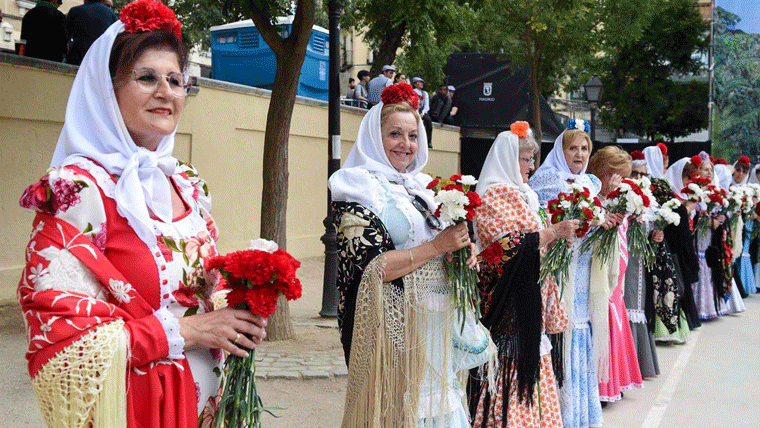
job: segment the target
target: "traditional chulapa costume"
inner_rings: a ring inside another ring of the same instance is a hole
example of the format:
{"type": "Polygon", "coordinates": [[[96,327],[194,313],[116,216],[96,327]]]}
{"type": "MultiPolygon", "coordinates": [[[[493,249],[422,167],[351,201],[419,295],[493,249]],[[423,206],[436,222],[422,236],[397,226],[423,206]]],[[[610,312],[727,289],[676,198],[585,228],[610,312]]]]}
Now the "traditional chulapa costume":
{"type": "Polygon", "coordinates": [[[512,427],[519,428],[562,427],[562,423],[557,386],[552,366],[551,343],[544,331],[554,334],[563,332],[567,328],[568,320],[554,279],[539,284],[540,253],[539,248],[539,231],[546,226],[539,213],[540,208],[536,194],[522,179],[519,169],[519,141],[517,135],[508,131],[499,134],[491,148],[485,162],[477,187],[482,203],[477,212],[477,228],[480,245],[485,251],[480,255],[483,323],[490,331],[499,351],[499,363],[494,392],[489,383],[474,373],[468,385],[474,427],[512,427]],[[485,254],[497,254],[489,258],[485,254]]]}
{"type": "MultiPolygon", "coordinates": [[[[598,384],[597,365],[602,353],[606,355],[608,346],[608,305],[609,291],[604,284],[590,283],[591,254],[587,252],[580,255],[579,248],[585,238],[575,240],[573,246],[573,260],[571,265],[569,283],[562,286],[564,293],[563,297],[570,322],[570,329],[564,333],[563,364],[564,380],[560,395],[563,424],[565,428],[597,427],[602,425],[603,421],[598,384]]],[[[530,186],[537,194],[541,205],[545,207],[549,200],[557,197],[558,193],[571,191],[568,180],[588,188],[593,196],[599,192],[601,185],[599,179],[592,175],[585,173],[587,164],[577,175],[570,170],[564,156],[562,141],[564,132],[555,140],[553,149],[529,181],[530,186]]]]}
{"type": "Polygon", "coordinates": [[[73,84],[64,124],[48,174],[24,193],[20,205],[37,210],[18,293],[26,321],[29,370],[44,419],[50,427],[86,426],[105,427],[192,427],[198,424],[200,411],[217,390],[220,381],[213,371],[220,366],[222,352],[205,349],[185,350],[177,318],[187,314],[212,310],[210,296],[218,281],[203,269],[204,259],[216,254],[215,243],[218,232],[209,213],[210,205],[206,187],[191,167],[179,164],[172,156],[174,132],[164,137],[154,152],[135,145],[120,114],[107,64],[116,35],[123,31],[123,24],[117,21],[94,43],[86,55],[73,84]],[[187,208],[183,216],[172,218],[170,189],[172,184],[187,208]]]}
{"type": "Polygon", "coordinates": [[[431,177],[421,173],[427,161],[428,151],[423,124],[419,124],[418,145],[414,160],[404,173],[397,172],[384,153],[381,132],[381,103],[371,108],[362,121],[356,142],[343,167],[330,178],[329,185],[332,194],[338,242],[339,327],[349,370],[343,427],[470,427],[468,415],[462,400],[464,391],[456,376],[457,372],[481,365],[491,358],[495,361],[495,347],[486,329],[469,317],[462,333],[452,303],[451,286],[447,278],[443,256],[436,257],[411,273],[388,283],[383,282],[385,263],[382,254],[395,249],[411,248],[432,239],[437,232],[426,226],[425,217],[411,202],[415,196],[425,201],[432,213],[434,205],[432,191],[425,189],[431,177]]]}

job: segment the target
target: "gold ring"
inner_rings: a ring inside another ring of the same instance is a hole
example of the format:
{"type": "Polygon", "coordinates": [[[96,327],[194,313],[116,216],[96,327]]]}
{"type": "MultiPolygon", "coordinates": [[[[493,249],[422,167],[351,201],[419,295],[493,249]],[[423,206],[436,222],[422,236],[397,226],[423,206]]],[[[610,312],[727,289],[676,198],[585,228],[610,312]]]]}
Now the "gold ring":
{"type": "Polygon", "coordinates": [[[237,344],[240,337],[241,336],[239,332],[238,331],[233,341],[233,343],[236,343],[237,344]]]}

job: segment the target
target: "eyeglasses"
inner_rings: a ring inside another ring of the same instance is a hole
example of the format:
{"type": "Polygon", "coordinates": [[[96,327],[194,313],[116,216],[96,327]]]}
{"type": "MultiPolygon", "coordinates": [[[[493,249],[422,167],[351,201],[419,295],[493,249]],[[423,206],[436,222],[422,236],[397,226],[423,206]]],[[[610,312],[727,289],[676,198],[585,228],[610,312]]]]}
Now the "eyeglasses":
{"type": "Polygon", "coordinates": [[[430,211],[426,202],[419,195],[415,195],[413,200],[411,201],[413,206],[425,216],[425,221],[428,227],[435,230],[441,230],[442,226],[440,220],[434,215],[430,211]]]}
{"type": "Polygon", "coordinates": [[[535,159],[533,158],[526,158],[520,157],[519,159],[524,162],[531,165],[535,164],[535,159]]]}
{"type": "Polygon", "coordinates": [[[189,78],[183,73],[172,73],[168,75],[164,75],[151,68],[142,68],[131,71],[138,87],[145,93],[152,93],[157,90],[162,79],[167,81],[171,91],[175,97],[182,98],[186,96],[190,91],[191,85],[189,78]]]}
{"type": "Polygon", "coordinates": [[[630,175],[631,178],[636,179],[645,177],[649,177],[649,174],[645,173],[642,173],[638,171],[632,171],[630,175]]]}

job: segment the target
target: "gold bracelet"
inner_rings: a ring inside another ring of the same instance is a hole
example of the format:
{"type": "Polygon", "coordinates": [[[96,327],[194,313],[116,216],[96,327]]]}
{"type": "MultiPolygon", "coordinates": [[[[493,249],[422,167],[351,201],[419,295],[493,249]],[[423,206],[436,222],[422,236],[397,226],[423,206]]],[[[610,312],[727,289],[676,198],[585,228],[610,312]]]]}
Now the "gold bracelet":
{"type": "Polygon", "coordinates": [[[414,265],[414,257],[411,249],[408,250],[408,251],[410,258],[410,263],[413,268],[414,265]]]}

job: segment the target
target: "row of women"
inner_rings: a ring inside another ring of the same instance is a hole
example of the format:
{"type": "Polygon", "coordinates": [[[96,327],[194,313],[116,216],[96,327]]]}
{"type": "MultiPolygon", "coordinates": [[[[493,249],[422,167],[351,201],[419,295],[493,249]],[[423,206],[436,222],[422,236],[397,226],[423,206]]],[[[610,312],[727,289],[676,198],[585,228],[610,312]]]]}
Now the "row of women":
{"type": "MultiPolygon", "coordinates": [[[[705,259],[705,244],[726,238],[726,219],[686,201],[678,208],[679,224],[655,231],[651,219],[610,214],[592,227],[617,230],[617,242],[608,264],[579,249],[586,238],[573,239],[579,226],[577,219],[550,224],[545,211],[547,202],[578,183],[603,200],[626,177],[652,176],[660,201],[676,198],[695,172],[712,178],[712,162],[704,153],[698,166],[689,159],[681,159],[669,168],[665,145],[650,146],[635,161],[619,147],[604,147],[591,156],[592,143],[580,124],[560,134],[542,166],[533,172],[539,147],[524,122],[498,135],[487,156],[476,189],[482,203],[473,222],[480,256],[467,262],[479,272],[482,317],[463,316],[451,306],[452,286],[445,269],[449,252],[474,246],[465,224],[449,225],[435,222],[433,194],[426,187],[432,178],[423,173],[428,157],[426,137],[416,110],[416,99],[390,87],[382,102],[367,113],[345,165],[329,179],[339,246],[339,324],[349,372],[343,427],[590,427],[603,425],[601,402],[618,401],[627,389],[642,387],[642,379],[660,374],[654,339],[683,341],[700,320],[742,310],[741,298],[734,288],[712,286],[718,279],[705,259]],[[539,273],[542,254],[558,239],[566,239],[573,255],[568,283],[558,284],[552,276],[542,282],[539,273]],[[642,222],[658,257],[650,267],[627,244],[628,225],[642,222]],[[708,215],[711,228],[695,241],[690,226],[693,217],[708,215]]],[[[750,166],[737,163],[734,183],[742,183],[750,166]]],[[[751,271],[742,257],[739,272],[751,271]]]]}

